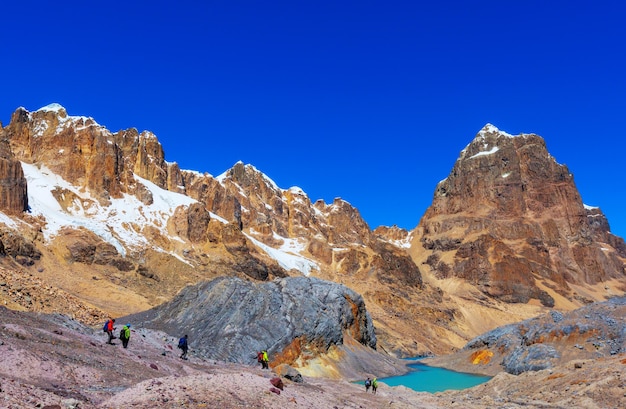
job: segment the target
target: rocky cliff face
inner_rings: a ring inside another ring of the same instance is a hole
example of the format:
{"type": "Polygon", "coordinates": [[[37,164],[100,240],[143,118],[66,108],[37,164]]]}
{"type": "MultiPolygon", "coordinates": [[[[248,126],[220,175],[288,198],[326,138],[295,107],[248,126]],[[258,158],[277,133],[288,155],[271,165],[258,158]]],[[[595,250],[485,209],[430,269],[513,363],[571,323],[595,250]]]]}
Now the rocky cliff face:
{"type": "Polygon", "coordinates": [[[413,240],[413,254],[420,254],[416,258],[428,265],[435,276],[441,279],[456,277],[469,281],[487,295],[507,302],[526,303],[533,299],[538,300],[545,306],[554,306],[555,300],[546,287],[568,299],[584,300],[586,295],[573,289],[572,285],[591,285],[610,280],[623,280],[626,276],[624,241],[610,233],[608,224],[600,209],[585,207],[575,185],[573,176],[565,166],[558,164],[548,152],[543,138],[533,134],[509,135],[488,124],[461,153],[449,176],[437,185],[432,204],[421,220],[413,240]]]}
{"type": "Polygon", "coordinates": [[[28,209],[27,184],[19,161],[14,157],[7,139],[4,130],[0,129],[0,209],[9,214],[20,214],[28,209]]]}

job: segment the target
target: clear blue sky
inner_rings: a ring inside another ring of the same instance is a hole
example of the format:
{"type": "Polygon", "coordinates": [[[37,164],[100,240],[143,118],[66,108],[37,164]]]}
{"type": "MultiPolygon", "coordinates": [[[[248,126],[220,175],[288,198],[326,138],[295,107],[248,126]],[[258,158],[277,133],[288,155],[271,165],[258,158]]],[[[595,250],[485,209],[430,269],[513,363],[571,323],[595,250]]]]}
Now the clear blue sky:
{"type": "Polygon", "coordinates": [[[254,165],[282,187],[300,186],[313,200],[340,197],[357,207],[370,227],[395,224],[413,229],[431,202],[436,183],[447,176],[460,152],[488,121],[508,133],[536,133],[544,137],[549,150],[559,163],[567,164],[586,204],[603,208],[614,233],[626,237],[624,158],[626,150],[626,7],[622,1],[265,1],[202,1],[12,2],[2,5],[0,120],[5,124],[19,105],[31,111],[57,101],[72,115],[90,116],[112,131],[133,127],[154,132],[163,145],[168,161],[180,163],[180,167],[219,175],[240,160],[254,165]]]}

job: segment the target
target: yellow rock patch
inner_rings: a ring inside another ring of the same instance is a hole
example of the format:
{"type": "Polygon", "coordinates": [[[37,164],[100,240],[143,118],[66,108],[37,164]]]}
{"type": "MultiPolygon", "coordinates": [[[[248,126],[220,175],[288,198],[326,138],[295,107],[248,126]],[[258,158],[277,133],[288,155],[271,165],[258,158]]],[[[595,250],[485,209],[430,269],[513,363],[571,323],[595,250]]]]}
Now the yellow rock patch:
{"type": "Polygon", "coordinates": [[[477,351],[472,354],[470,359],[473,365],[484,364],[488,364],[493,356],[493,352],[486,350],[480,350],[482,351],[477,351]]]}

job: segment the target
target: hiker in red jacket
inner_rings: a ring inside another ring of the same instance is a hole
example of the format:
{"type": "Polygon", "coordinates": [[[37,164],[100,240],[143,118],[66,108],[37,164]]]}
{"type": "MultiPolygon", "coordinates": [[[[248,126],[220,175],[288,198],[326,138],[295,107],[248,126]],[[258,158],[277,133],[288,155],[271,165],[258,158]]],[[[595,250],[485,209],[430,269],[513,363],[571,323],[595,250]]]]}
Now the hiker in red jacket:
{"type": "Polygon", "coordinates": [[[114,325],[115,321],[116,320],[111,318],[107,323],[106,330],[107,333],[109,338],[107,343],[113,345],[114,345],[112,341],[112,340],[116,338],[113,333],[113,332],[115,329],[114,325]]]}

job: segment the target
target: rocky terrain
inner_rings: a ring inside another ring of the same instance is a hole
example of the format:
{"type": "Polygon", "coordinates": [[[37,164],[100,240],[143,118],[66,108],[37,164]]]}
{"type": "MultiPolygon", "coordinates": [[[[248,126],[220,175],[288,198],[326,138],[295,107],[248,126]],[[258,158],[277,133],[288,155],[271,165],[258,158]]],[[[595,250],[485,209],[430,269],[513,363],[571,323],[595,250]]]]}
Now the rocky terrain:
{"type": "MultiPolygon", "coordinates": [[[[590,354],[569,360],[582,350],[566,342],[562,348],[572,350],[571,356],[553,361],[550,368],[513,375],[502,371],[486,383],[467,390],[442,392],[433,394],[416,392],[403,387],[389,387],[382,381],[376,395],[366,393],[363,386],[350,382],[379,374],[364,372],[362,377],[335,379],[304,376],[296,382],[284,376],[290,372],[280,365],[265,371],[254,365],[234,364],[197,355],[192,338],[189,360],[179,360],[175,337],[159,331],[133,327],[128,349],[106,343],[106,333],[59,314],[52,315],[15,311],[0,307],[1,322],[0,327],[0,407],[5,408],[157,408],[322,408],[424,408],[620,408],[626,404],[626,354],[622,352],[589,351],[590,343],[577,340],[590,354]]],[[[579,314],[586,315],[602,314],[608,310],[623,315],[624,303],[623,299],[619,305],[590,306],[579,314]]],[[[458,366],[481,366],[486,362],[472,363],[470,354],[461,353],[447,363],[458,366]]],[[[531,330],[540,328],[545,321],[538,321],[534,324],[524,324],[531,330]]],[[[466,353],[475,349],[478,340],[468,345],[466,353]]],[[[618,324],[623,330],[624,323],[623,318],[618,324]]]]}
{"type": "Polygon", "coordinates": [[[550,369],[560,363],[581,360],[592,360],[614,356],[626,353],[626,297],[616,297],[604,302],[594,303],[564,314],[555,311],[521,322],[500,327],[479,336],[469,342],[458,352],[443,356],[428,358],[424,362],[447,367],[451,366],[461,371],[491,375],[495,375],[503,371],[516,375],[526,372],[550,369]]]}

